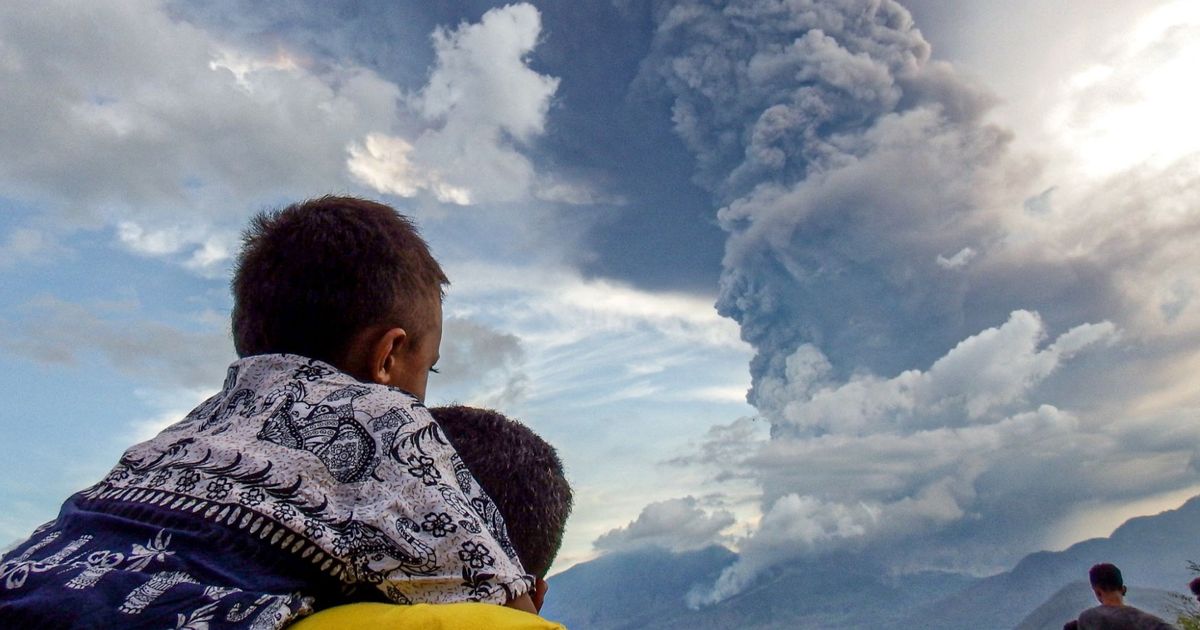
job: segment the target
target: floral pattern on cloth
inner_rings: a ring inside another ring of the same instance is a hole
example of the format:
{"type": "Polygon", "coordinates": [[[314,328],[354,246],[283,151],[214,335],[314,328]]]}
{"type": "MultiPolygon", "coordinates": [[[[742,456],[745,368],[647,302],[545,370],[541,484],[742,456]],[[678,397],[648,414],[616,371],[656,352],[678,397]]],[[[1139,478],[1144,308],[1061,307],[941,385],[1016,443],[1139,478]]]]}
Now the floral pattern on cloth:
{"type": "MultiPolygon", "coordinates": [[[[362,383],[324,363],[292,355],[260,355],[239,360],[230,367],[222,390],[151,440],[131,447],[102,481],[71,498],[83,509],[114,514],[136,508],[164,511],[214,524],[304,560],[321,573],[348,585],[371,585],[395,603],[478,601],[503,603],[531,589],[534,580],[520,566],[495,505],[468,473],[426,408],[410,395],[392,387],[362,383]]],[[[78,540],[33,565],[29,559],[39,543],[26,542],[20,558],[4,561],[0,589],[21,589],[19,573],[70,565],[73,574],[63,580],[64,589],[102,580],[119,565],[125,571],[145,572],[171,557],[170,531],[160,536],[121,550],[90,550],[85,558],[73,556],[89,542],[78,540]]],[[[194,581],[185,570],[162,571],[142,585],[148,590],[119,605],[133,605],[158,591],[194,581]]],[[[207,603],[192,610],[181,610],[177,621],[180,627],[206,627],[220,611],[207,603]]],[[[53,544],[58,532],[50,531],[43,546],[53,544]]],[[[277,607],[293,608],[295,603],[279,601],[277,607]]]]}
{"type": "Polygon", "coordinates": [[[205,586],[187,570],[178,570],[177,550],[172,547],[172,534],[163,528],[143,544],[135,542],[122,550],[109,548],[100,541],[109,537],[102,535],[63,536],[62,530],[52,528],[28,540],[23,549],[0,563],[0,626],[13,621],[26,627],[31,622],[40,628],[120,627],[124,628],[165,627],[213,630],[220,628],[245,628],[252,630],[279,629],[312,612],[313,598],[298,593],[280,594],[250,593],[238,588],[205,586]],[[32,618],[10,619],[10,602],[13,594],[27,594],[41,601],[40,614],[32,618]],[[103,609],[88,608],[87,603],[110,602],[103,609]],[[163,625],[164,619],[174,625],[163,625]]]}

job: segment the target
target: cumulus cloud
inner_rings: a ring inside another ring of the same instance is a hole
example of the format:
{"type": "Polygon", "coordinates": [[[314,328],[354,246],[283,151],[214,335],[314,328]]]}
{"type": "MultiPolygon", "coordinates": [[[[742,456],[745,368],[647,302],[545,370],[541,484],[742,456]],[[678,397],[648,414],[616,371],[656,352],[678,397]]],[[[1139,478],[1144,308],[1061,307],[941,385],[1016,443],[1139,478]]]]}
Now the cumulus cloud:
{"type": "Polygon", "coordinates": [[[304,59],[284,49],[265,56],[240,50],[188,24],[170,19],[155,0],[108,0],[82,6],[6,4],[0,11],[0,74],[7,88],[0,97],[6,115],[0,123],[0,178],[10,192],[80,215],[107,221],[114,216],[156,223],[155,227],[200,221],[197,212],[214,217],[246,214],[245,200],[269,200],[283,194],[345,187],[344,147],[349,140],[390,126],[397,115],[398,88],[362,67],[308,67],[304,59]]]}
{"type": "Polygon", "coordinates": [[[201,275],[212,278],[223,277],[227,271],[226,266],[239,246],[239,237],[235,230],[196,223],[182,226],[146,227],[141,223],[129,220],[122,220],[116,224],[117,243],[126,250],[140,256],[174,259],[185,267],[201,275]]]}
{"type": "Polygon", "coordinates": [[[472,204],[471,190],[446,184],[438,172],[415,164],[409,157],[414,147],[402,138],[379,134],[369,134],[361,144],[355,143],[349,147],[348,168],[353,176],[363,183],[380,192],[405,197],[413,197],[423,190],[428,190],[439,202],[468,205],[472,204]]]}
{"type": "Polygon", "coordinates": [[[379,191],[409,197],[426,190],[441,202],[463,205],[489,201],[511,201],[541,191],[556,201],[589,201],[586,191],[561,183],[547,187],[538,182],[532,162],[519,150],[544,132],[550,101],[558,86],[558,79],[539,74],[528,67],[527,58],[537,43],[541,28],[540,13],[530,4],[515,4],[486,11],[478,24],[463,24],[454,29],[439,28],[432,34],[436,60],[427,84],[408,99],[408,105],[428,127],[412,140],[378,133],[350,146],[348,165],[353,176],[379,191]]]}
{"type": "Polygon", "coordinates": [[[44,263],[66,254],[70,251],[44,230],[25,227],[19,227],[11,231],[0,240],[0,270],[11,268],[19,265],[44,263]]]}
{"type": "Polygon", "coordinates": [[[443,338],[438,366],[439,374],[433,378],[439,392],[446,388],[460,393],[460,402],[503,409],[516,404],[526,396],[529,378],[524,369],[525,353],[519,338],[511,333],[501,332],[470,319],[450,316],[445,319],[443,327],[443,338]]]}
{"type": "Polygon", "coordinates": [[[706,511],[695,497],[689,496],[648,504],[637,518],[626,525],[609,531],[597,538],[594,543],[596,549],[602,551],[622,551],[647,547],[656,547],[674,551],[681,551],[701,548],[722,542],[726,538],[720,533],[735,523],[734,515],[726,510],[706,511]]]}
{"type": "Polygon", "coordinates": [[[738,560],[722,572],[715,585],[710,588],[697,586],[688,593],[686,599],[688,605],[693,608],[718,602],[743,590],[762,569],[795,557],[798,546],[811,548],[831,540],[859,537],[866,533],[865,527],[878,521],[879,514],[866,505],[849,506],[824,503],[810,497],[801,497],[793,494],[780,499],[760,522],[755,536],[749,538],[741,548],[738,560]]]}
{"type": "MultiPolygon", "coordinates": [[[[811,424],[775,423],[769,441],[751,434],[745,420],[714,430],[697,461],[722,470],[725,477],[757,478],[763,491],[763,517],[754,533],[736,541],[741,557],[712,585],[694,590],[689,600],[692,605],[712,603],[739,592],[765,568],[790,558],[809,557],[836,550],[865,550],[909,568],[928,568],[947,558],[922,556],[933,546],[946,544],[947,531],[965,525],[979,538],[978,549],[1001,555],[1011,542],[1012,509],[1048,521],[1067,516],[1072,497],[1090,482],[1097,466],[1120,459],[1124,444],[1114,428],[1095,423],[1084,425],[1075,415],[1048,404],[1016,404],[1037,390],[1037,382],[1085,343],[1096,343],[1112,336],[1109,327],[1085,327],[1066,333],[1042,350],[1032,346],[1010,350],[1001,340],[1030,315],[1017,313],[1007,324],[966,340],[925,373],[901,375],[895,379],[861,379],[799,397],[797,417],[811,424]],[[971,408],[979,399],[959,391],[952,382],[962,376],[954,370],[977,367],[1005,374],[1004,383],[983,397],[989,404],[971,408]]],[[[955,569],[991,568],[959,555],[955,569]]],[[[1182,465],[1165,476],[1179,482],[1188,476],[1182,465]]]]}
{"type": "Polygon", "coordinates": [[[1026,402],[1029,393],[1064,362],[1089,345],[1116,338],[1116,330],[1112,323],[1083,324],[1067,332],[1043,349],[1039,348],[1045,329],[1037,314],[1018,310],[1002,325],[963,340],[926,371],[909,370],[887,380],[870,375],[857,375],[844,382],[830,382],[831,364],[813,345],[804,345],[786,359],[787,370],[782,377],[765,377],[762,382],[763,393],[758,400],[760,409],[775,419],[778,431],[798,435],[906,433],[918,428],[982,422],[996,413],[1026,402]]]}
{"type": "MultiPolygon", "coordinates": [[[[754,532],[737,542],[742,558],[714,584],[692,593],[692,605],[715,602],[746,587],[764,568],[787,558],[845,548],[871,552],[894,567],[991,569],[1033,550],[1049,524],[1089,497],[1178,489],[1196,481],[1188,450],[1176,445],[1121,442],[1132,422],[1166,417],[1131,402],[1161,388],[1171,365],[1190,364],[1200,321],[1191,300],[1200,265],[1194,238],[1200,219],[1188,204],[1200,190],[1194,155],[1184,152],[1097,178],[1048,182],[1010,155],[1011,133],[986,121],[992,98],[937,60],[906,10],[892,0],[789,3],[745,0],[721,4],[681,0],[658,5],[656,36],[640,80],[671,101],[674,129],[697,158],[696,180],[717,197],[719,223],[728,234],[717,309],[739,323],[742,338],[753,346],[751,401],[771,426],[769,440],[754,436],[746,419],[723,430],[745,449],[719,447],[715,435],[690,462],[708,461],[722,478],[756,479],[762,491],[762,520],[754,532]],[[1156,473],[1127,478],[1120,489],[1102,484],[1088,460],[1136,462],[1156,473]]],[[[1139,50],[1179,51],[1190,27],[1158,30],[1139,50]]]]}

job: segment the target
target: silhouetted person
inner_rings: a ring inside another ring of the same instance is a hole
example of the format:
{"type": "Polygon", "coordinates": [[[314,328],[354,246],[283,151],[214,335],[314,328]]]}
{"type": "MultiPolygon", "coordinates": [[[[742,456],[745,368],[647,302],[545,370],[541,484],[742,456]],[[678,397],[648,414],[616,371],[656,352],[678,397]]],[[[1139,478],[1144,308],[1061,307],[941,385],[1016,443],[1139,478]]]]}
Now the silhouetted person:
{"type": "Polygon", "coordinates": [[[1093,565],[1089,571],[1089,578],[1094,594],[1101,605],[1085,610],[1079,615],[1077,629],[1082,630],[1157,630],[1175,628],[1162,619],[1124,603],[1124,597],[1127,591],[1119,568],[1109,563],[1093,565]]]}

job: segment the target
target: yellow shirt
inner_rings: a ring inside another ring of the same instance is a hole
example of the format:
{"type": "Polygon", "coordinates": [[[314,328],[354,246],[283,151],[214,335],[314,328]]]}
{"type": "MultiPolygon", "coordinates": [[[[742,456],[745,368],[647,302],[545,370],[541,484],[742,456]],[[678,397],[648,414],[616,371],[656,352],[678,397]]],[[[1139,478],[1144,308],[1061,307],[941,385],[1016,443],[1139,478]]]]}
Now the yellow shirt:
{"type": "Polygon", "coordinates": [[[301,620],[290,627],[296,630],[416,629],[429,630],[567,630],[562,625],[522,611],[494,604],[482,603],[427,604],[401,605],[381,603],[358,603],[329,608],[301,620]]]}

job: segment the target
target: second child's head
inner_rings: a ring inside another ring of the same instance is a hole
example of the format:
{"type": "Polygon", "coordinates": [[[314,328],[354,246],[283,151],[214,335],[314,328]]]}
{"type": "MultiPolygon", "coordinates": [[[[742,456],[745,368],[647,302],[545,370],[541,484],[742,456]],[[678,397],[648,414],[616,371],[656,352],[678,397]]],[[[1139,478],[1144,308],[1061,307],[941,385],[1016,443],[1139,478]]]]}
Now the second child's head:
{"type": "Polygon", "coordinates": [[[448,279],[411,222],[387,205],[356,198],[325,196],[257,215],[246,230],[232,285],[234,300],[232,327],[235,346],[239,357],[275,353],[288,353],[325,361],[361,380],[395,386],[423,400],[429,371],[438,358],[441,335],[441,301],[448,279]]]}
{"type": "Polygon", "coordinates": [[[536,590],[531,595],[539,609],[547,588],[544,580],[561,545],[567,519],[572,508],[572,490],[565,476],[562,463],[553,447],[529,428],[493,410],[456,405],[432,408],[431,413],[471,474],[494,503],[505,521],[510,539],[525,570],[537,576],[536,590]]]}

